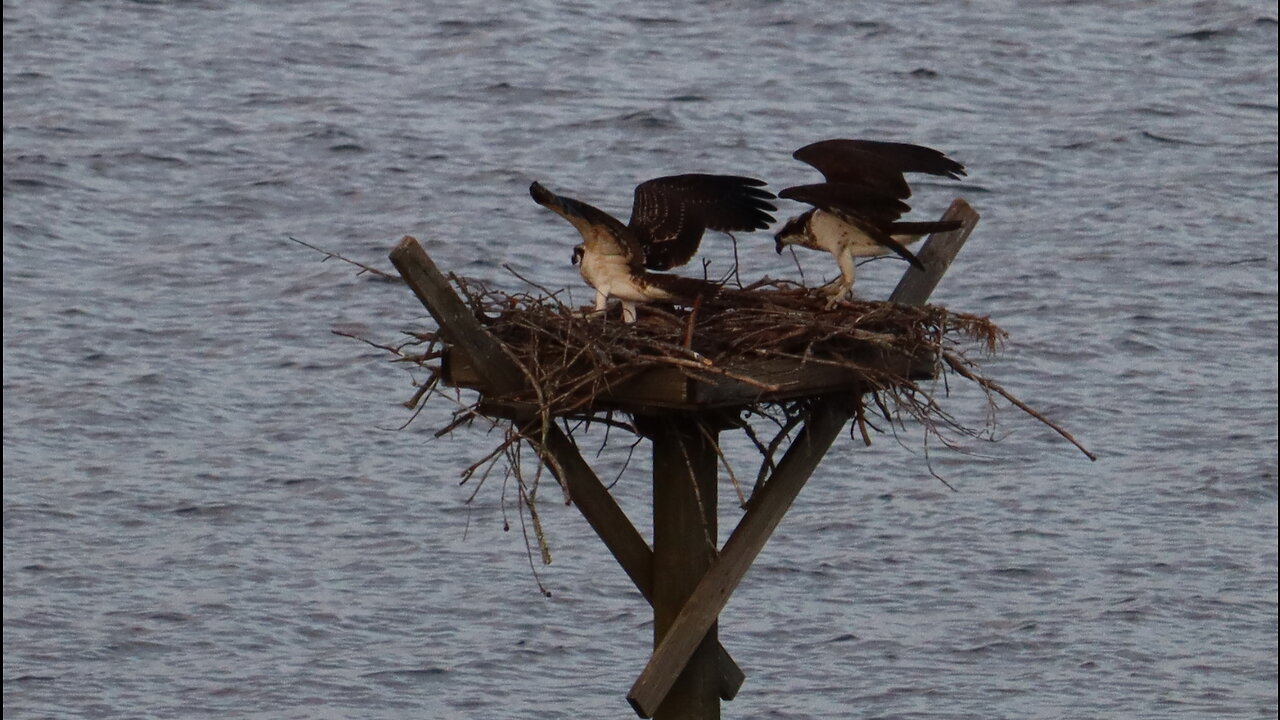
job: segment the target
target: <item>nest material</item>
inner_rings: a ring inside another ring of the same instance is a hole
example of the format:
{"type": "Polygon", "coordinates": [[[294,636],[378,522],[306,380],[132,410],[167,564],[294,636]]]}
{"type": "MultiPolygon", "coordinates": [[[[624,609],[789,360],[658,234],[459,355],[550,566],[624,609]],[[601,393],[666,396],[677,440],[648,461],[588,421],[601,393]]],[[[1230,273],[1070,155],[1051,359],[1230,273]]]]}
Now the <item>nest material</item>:
{"type": "MultiPolygon", "coordinates": [[[[563,304],[555,292],[511,294],[454,276],[453,280],[485,329],[499,339],[526,377],[526,390],[513,396],[480,398],[457,409],[454,420],[434,434],[443,436],[505,402],[531,405],[544,425],[557,419],[620,425],[638,433],[637,424],[615,421],[613,405],[596,403],[620,383],[654,368],[674,368],[693,380],[712,381],[718,376],[760,386],[760,399],[738,405],[727,425],[741,427],[764,456],[757,479],[772,469],[772,454],[806,417],[814,397],[769,399],[769,387],[757,378],[734,373],[736,363],[770,359],[836,367],[858,377],[857,391],[840,393],[852,403],[853,418],[865,444],[872,444],[867,427],[879,430],[868,417],[864,394],[893,431],[905,427],[905,419],[916,419],[929,436],[956,450],[955,436],[994,440],[996,397],[1001,397],[1059,434],[1093,461],[1098,458],[1066,431],[981,373],[964,349],[975,346],[989,355],[998,351],[1007,334],[986,317],[950,311],[937,305],[913,306],[881,301],[844,301],[828,308],[828,297],[818,290],[766,279],[739,289],[727,288],[687,309],[644,305],[638,323],[624,324],[615,312],[603,314],[563,304]],[[870,350],[935,361],[948,396],[952,375],[979,386],[988,401],[984,427],[970,428],[941,406],[937,398],[899,365],[862,361],[870,350]],[[769,419],[778,430],[767,443],[748,424],[754,417],[769,419]]],[[[446,340],[437,331],[410,333],[412,340],[395,347],[372,343],[431,373],[405,406],[421,411],[423,399],[438,392],[442,367],[431,363],[445,355],[446,340]]],[[[519,472],[516,451],[524,431],[512,424],[502,445],[463,472],[464,480],[505,454],[509,471],[519,472]]],[[[715,421],[725,424],[723,413],[715,421]]]]}
{"type": "MultiPolygon", "coordinates": [[[[868,361],[886,355],[935,358],[968,342],[994,353],[1005,335],[988,318],[952,312],[938,306],[911,306],[888,302],[849,301],[828,310],[827,297],[816,291],[768,280],[743,289],[726,289],[688,309],[645,304],[635,324],[622,324],[616,311],[604,316],[562,304],[554,295],[505,294],[465,280],[458,283],[477,317],[505,346],[526,374],[528,391],[502,400],[532,403],[548,416],[585,417],[597,411],[597,400],[630,379],[655,368],[672,368],[694,380],[732,379],[756,387],[764,398],[774,389],[767,381],[734,370],[761,360],[791,361],[798,364],[842,368],[869,390],[912,384],[899,365],[868,361]]],[[[429,334],[423,337],[437,343],[442,339],[429,334]]]]}
{"type": "MultiPolygon", "coordinates": [[[[615,307],[605,315],[562,303],[555,292],[509,294],[470,280],[453,278],[463,297],[488,331],[498,338],[526,376],[526,390],[510,397],[484,396],[458,408],[453,421],[435,433],[442,436],[508,402],[531,406],[542,421],[588,421],[623,427],[640,435],[633,417],[618,419],[615,405],[598,402],[629,379],[656,368],[674,369],[692,380],[710,382],[722,377],[758,387],[760,400],[739,405],[713,418],[716,424],[740,427],[763,454],[757,481],[772,469],[774,452],[806,416],[814,397],[770,399],[768,384],[734,369],[751,361],[776,360],[839,368],[858,380],[859,392],[845,392],[864,443],[871,444],[869,429],[884,431],[867,412],[868,406],[895,431],[912,418],[948,446],[956,447],[955,436],[994,437],[994,391],[1018,402],[980,374],[963,349],[974,346],[989,354],[997,351],[1006,334],[986,317],[953,312],[937,305],[912,306],[880,301],[844,301],[829,309],[826,295],[793,284],[764,280],[742,289],[728,289],[689,308],[642,305],[638,323],[623,324],[615,307]],[[933,360],[946,374],[957,374],[980,385],[989,399],[986,426],[974,429],[955,419],[898,364],[867,361],[886,353],[933,360]],[[764,430],[753,428],[752,421],[764,419],[764,430]]],[[[441,367],[429,363],[445,354],[446,341],[438,332],[424,332],[392,352],[432,373],[406,405],[421,410],[420,402],[439,388],[441,367]],[[423,352],[406,352],[407,346],[426,344],[423,352]]],[[[519,472],[513,450],[519,446],[522,430],[512,424],[502,444],[464,472],[464,479],[506,456],[508,471],[519,472]]],[[[725,465],[736,485],[736,476],[726,460],[725,465]]]]}

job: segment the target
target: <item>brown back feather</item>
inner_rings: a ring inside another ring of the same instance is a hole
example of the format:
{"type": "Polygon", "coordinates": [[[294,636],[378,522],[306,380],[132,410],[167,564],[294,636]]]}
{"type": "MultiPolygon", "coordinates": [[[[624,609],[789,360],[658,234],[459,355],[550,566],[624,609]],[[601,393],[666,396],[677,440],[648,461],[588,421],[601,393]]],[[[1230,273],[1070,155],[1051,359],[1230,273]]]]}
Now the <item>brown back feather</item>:
{"type": "Polygon", "coordinates": [[[767,229],[774,220],[770,213],[777,208],[768,201],[777,197],[763,188],[765,182],[754,178],[726,175],[687,174],[657,178],[641,183],[636,189],[631,218],[628,225],[645,251],[645,266],[651,269],[664,270],[687,263],[697,251],[703,234],[707,229],[726,232],[767,229]]]}
{"type": "Polygon", "coordinates": [[[958,179],[966,174],[964,166],[932,148],[911,144],[867,140],[831,139],[810,144],[795,151],[793,157],[818,169],[828,181],[868,187],[901,199],[910,198],[911,192],[903,173],[918,172],[958,179]]]}

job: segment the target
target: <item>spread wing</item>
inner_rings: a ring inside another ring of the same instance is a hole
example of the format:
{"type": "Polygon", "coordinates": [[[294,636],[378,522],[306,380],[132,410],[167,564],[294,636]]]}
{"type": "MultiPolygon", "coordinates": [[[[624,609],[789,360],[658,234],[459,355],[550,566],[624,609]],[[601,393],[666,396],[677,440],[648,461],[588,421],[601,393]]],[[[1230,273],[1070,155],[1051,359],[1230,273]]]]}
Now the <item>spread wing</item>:
{"type": "Polygon", "coordinates": [[[644,252],[644,265],[650,269],[665,270],[688,262],[696,252],[706,229],[728,232],[767,229],[774,220],[770,213],[777,208],[769,202],[776,196],[764,189],[765,181],[747,177],[701,174],[687,174],[652,179],[636,187],[632,214],[628,225],[644,252]]]}
{"type": "Polygon", "coordinates": [[[530,194],[537,203],[549,209],[569,221],[582,235],[587,251],[625,255],[633,268],[638,270],[642,266],[643,252],[626,226],[607,213],[586,203],[553,193],[535,181],[530,187],[530,194]]]}
{"type": "Polygon", "coordinates": [[[794,152],[793,157],[818,169],[829,182],[863,186],[904,199],[912,195],[903,173],[918,172],[958,179],[966,174],[964,166],[932,148],[911,144],[865,140],[831,139],[810,144],[794,152]]]}

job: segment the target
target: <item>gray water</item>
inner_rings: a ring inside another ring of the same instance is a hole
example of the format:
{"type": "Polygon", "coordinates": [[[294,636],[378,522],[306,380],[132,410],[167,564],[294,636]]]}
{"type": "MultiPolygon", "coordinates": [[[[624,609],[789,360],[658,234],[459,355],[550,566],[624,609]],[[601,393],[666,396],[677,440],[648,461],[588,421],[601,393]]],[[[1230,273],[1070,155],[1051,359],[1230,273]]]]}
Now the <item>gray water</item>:
{"type": "MultiPolygon", "coordinates": [[[[818,138],[869,137],[931,144],[970,167],[966,183],[922,182],[914,202],[921,217],[936,216],[956,194],[968,198],[984,219],[932,299],[957,310],[989,315],[1012,335],[986,372],[1071,431],[1101,457],[1096,463],[1014,408],[999,411],[998,443],[963,439],[958,453],[915,430],[836,444],[721,617],[721,639],[749,676],[725,718],[1274,718],[1277,711],[1277,7],[1259,2],[706,3],[575,3],[93,2],[41,0],[4,3],[4,634],[4,715],[13,718],[629,718],[624,696],[649,654],[650,611],[581,518],[545,488],[542,512],[555,561],[532,575],[511,487],[458,485],[459,473],[497,440],[479,427],[433,441],[453,408],[438,401],[404,431],[413,378],[378,349],[330,333],[335,328],[387,342],[430,321],[409,293],[288,241],[289,235],[389,270],[385,254],[403,233],[418,236],[444,268],[514,291],[528,288],[500,266],[590,300],[568,259],[577,235],[527,197],[532,179],[626,217],[633,184],[657,175],[696,171],[761,175],[776,189],[817,177],[788,154],[818,138]]],[[[643,530],[648,524],[647,446],[642,445],[613,491],[643,530]]],[[[800,277],[761,234],[738,237],[744,276],[800,277]]],[[[904,266],[885,260],[860,271],[859,293],[883,298],[904,266]]],[[[980,424],[982,397],[958,385],[947,407],[980,424]]],[[[617,434],[596,463],[611,480],[628,450],[617,434]]],[[[730,243],[717,235],[703,245],[716,270],[732,262],[730,243]]],[[[809,283],[830,275],[829,260],[798,255],[809,283]]],[[[722,536],[738,517],[729,482],[723,484],[722,536]]],[[[745,441],[726,440],[735,457],[748,457],[745,441]]]]}

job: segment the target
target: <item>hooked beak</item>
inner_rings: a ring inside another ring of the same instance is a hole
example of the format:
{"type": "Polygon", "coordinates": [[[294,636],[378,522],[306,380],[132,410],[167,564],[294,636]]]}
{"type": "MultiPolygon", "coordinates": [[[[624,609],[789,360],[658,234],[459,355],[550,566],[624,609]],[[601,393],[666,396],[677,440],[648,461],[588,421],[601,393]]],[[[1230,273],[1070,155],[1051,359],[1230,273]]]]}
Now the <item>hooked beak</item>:
{"type": "Polygon", "coordinates": [[[811,213],[807,213],[800,216],[790,218],[774,236],[776,253],[780,255],[786,246],[802,242],[806,232],[805,226],[811,213]]]}

